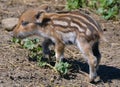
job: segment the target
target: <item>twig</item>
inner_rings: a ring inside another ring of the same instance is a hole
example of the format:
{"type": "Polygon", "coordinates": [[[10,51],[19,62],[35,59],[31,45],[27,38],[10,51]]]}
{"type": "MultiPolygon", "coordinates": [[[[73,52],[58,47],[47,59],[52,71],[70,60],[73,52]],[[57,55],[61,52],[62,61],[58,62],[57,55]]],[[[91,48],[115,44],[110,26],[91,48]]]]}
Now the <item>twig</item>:
{"type": "Polygon", "coordinates": [[[55,7],[65,7],[65,5],[52,5],[55,7]]]}
{"type": "Polygon", "coordinates": [[[16,44],[7,45],[9,44],[2,44],[0,45],[4,48],[16,48],[16,47],[21,45],[18,44],[14,45],[16,44]]]}
{"type": "Polygon", "coordinates": [[[70,50],[68,49],[65,50],[67,51],[71,54],[72,54],[73,57],[76,57],[77,54],[76,54],[70,50]]]}
{"type": "Polygon", "coordinates": [[[7,62],[14,67],[16,67],[14,64],[8,61],[5,62],[7,62]]]}
{"type": "MultiPolygon", "coordinates": [[[[57,71],[56,68],[51,65],[47,63],[46,66],[50,67],[52,69],[57,73],[59,72],[57,71]]],[[[30,63],[28,63],[32,66],[31,67],[38,69],[40,69],[34,66],[36,65],[34,65],[30,63]]]]}
{"type": "Polygon", "coordinates": [[[46,66],[50,67],[51,68],[57,73],[58,73],[58,72],[55,67],[54,67],[47,63],[46,66]]]}
{"type": "Polygon", "coordinates": [[[11,12],[0,9],[0,13],[11,14],[15,13],[13,12],[11,12]]]}

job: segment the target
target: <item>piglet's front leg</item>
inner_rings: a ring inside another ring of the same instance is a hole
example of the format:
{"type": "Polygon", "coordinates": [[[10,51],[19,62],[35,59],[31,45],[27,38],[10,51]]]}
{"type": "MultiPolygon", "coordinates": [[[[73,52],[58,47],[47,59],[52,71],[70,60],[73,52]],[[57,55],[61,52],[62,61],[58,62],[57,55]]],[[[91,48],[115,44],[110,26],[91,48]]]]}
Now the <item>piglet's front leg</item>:
{"type": "Polygon", "coordinates": [[[64,49],[65,45],[59,41],[56,43],[55,44],[55,52],[56,60],[56,64],[60,62],[60,60],[61,62],[64,57],[64,49]]]}
{"type": "Polygon", "coordinates": [[[44,57],[50,56],[49,57],[50,59],[52,55],[53,55],[49,48],[50,45],[54,45],[54,44],[51,39],[47,38],[45,38],[42,44],[43,51],[44,57]]]}

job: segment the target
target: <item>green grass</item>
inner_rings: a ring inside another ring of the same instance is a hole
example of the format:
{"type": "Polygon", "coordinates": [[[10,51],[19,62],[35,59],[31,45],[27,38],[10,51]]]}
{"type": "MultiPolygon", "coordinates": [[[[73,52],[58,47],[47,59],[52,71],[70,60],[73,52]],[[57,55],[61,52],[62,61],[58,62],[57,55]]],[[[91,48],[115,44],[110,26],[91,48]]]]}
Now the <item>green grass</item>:
{"type": "Polygon", "coordinates": [[[103,18],[108,20],[111,19],[116,19],[120,18],[119,16],[120,14],[120,0],[67,0],[66,8],[69,10],[72,10],[77,9],[83,7],[88,7],[96,11],[96,13],[101,14],[103,18]]]}

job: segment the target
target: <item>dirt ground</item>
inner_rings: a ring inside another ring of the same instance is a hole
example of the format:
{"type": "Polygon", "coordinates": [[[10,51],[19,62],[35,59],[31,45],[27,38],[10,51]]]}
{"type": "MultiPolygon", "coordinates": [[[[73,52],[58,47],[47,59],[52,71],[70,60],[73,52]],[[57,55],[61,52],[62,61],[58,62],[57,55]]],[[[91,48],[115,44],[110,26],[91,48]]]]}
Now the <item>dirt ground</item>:
{"type": "Polygon", "coordinates": [[[86,81],[87,77],[83,74],[80,71],[88,73],[88,66],[83,60],[83,58],[81,54],[77,48],[73,46],[70,46],[66,47],[65,54],[66,58],[68,62],[74,65],[76,65],[77,66],[70,70],[68,75],[64,77],[59,77],[59,75],[49,68],[42,68],[38,67],[36,62],[28,60],[28,51],[15,44],[11,42],[12,37],[10,36],[8,31],[5,30],[1,25],[1,20],[5,18],[14,17],[19,17],[24,10],[30,8],[36,7],[41,5],[43,3],[49,3],[51,6],[55,5],[57,10],[61,9],[60,8],[59,6],[63,6],[63,0],[56,0],[56,2],[53,0],[4,0],[0,0],[0,87],[97,87],[120,87],[120,20],[118,21],[107,21],[101,18],[97,15],[93,13],[90,14],[97,19],[103,27],[105,35],[108,38],[109,44],[105,42],[101,41],[100,47],[101,55],[102,53],[102,58],[98,72],[98,76],[99,75],[101,80],[97,83],[93,84],[86,81]]]}

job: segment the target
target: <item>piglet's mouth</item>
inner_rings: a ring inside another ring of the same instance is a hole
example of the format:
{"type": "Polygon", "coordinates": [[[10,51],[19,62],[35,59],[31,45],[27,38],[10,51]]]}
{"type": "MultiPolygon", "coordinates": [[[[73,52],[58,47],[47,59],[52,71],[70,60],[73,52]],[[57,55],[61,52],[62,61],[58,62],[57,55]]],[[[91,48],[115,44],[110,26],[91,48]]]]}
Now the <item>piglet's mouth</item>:
{"type": "Polygon", "coordinates": [[[24,34],[22,33],[17,34],[17,35],[12,32],[9,32],[9,35],[14,38],[17,38],[22,39],[26,38],[24,34]]]}
{"type": "Polygon", "coordinates": [[[12,37],[14,37],[13,32],[9,32],[9,35],[12,37]]]}

